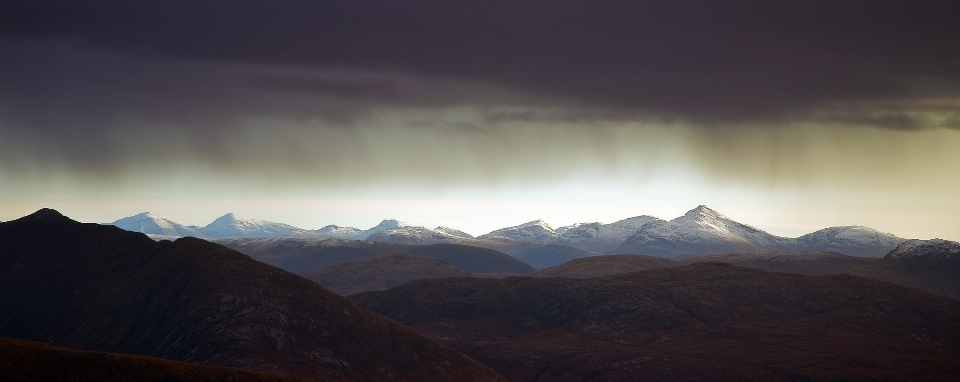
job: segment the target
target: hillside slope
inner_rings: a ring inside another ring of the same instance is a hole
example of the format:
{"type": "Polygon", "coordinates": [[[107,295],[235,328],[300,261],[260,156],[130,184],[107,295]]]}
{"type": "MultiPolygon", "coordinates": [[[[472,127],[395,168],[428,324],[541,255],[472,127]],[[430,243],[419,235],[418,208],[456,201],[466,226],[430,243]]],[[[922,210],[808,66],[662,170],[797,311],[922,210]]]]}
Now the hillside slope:
{"type": "Polygon", "coordinates": [[[47,209],[14,221],[0,223],[0,336],[46,342],[59,346],[100,351],[146,355],[187,362],[241,367],[314,379],[347,380],[427,380],[500,379],[491,370],[414,331],[373,314],[303,278],[256,261],[223,246],[193,238],[155,242],[142,234],[128,232],[115,227],[78,223],[47,209]]]}
{"type": "Polygon", "coordinates": [[[808,276],[773,273],[714,263],[706,263],[588,279],[513,277],[501,279],[454,278],[415,281],[383,292],[366,292],[351,297],[362,306],[441,340],[488,365],[512,381],[838,380],[950,380],[960,373],[960,306],[958,302],[892,284],[846,275],[808,276]]]}
{"type": "Polygon", "coordinates": [[[420,256],[398,255],[393,255],[366,260],[344,263],[318,268],[300,275],[319,284],[325,288],[342,296],[346,296],[366,291],[377,291],[389,289],[410,281],[429,278],[458,277],[475,276],[476,274],[463,271],[438,258],[420,256]]]}

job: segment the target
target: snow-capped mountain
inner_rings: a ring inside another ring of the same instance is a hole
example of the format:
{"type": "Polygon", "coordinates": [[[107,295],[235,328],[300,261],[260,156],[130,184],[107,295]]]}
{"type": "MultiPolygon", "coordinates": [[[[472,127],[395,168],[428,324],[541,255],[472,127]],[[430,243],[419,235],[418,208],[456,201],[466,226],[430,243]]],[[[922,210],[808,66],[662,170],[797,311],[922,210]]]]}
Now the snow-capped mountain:
{"type": "Polygon", "coordinates": [[[316,234],[323,237],[356,240],[362,240],[366,238],[366,236],[362,230],[352,227],[342,227],[335,225],[329,225],[315,231],[313,232],[316,234]]]}
{"type": "Polygon", "coordinates": [[[439,226],[434,229],[434,231],[454,236],[467,239],[472,239],[475,237],[461,230],[443,226],[439,226]]]}
{"type": "Polygon", "coordinates": [[[555,229],[560,235],[555,242],[597,253],[607,253],[615,250],[627,239],[632,236],[646,224],[654,222],[665,222],[661,219],[644,215],[621,220],[610,224],[594,223],[580,223],[555,229]]]}
{"type": "Polygon", "coordinates": [[[394,219],[386,219],[376,226],[366,230],[361,230],[351,227],[342,227],[330,225],[313,232],[320,236],[356,240],[364,240],[403,244],[419,244],[454,243],[461,239],[472,239],[471,234],[455,229],[441,226],[434,229],[414,225],[394,219]]]}
{"type": "Polygon", "coordinates": [[[311,232],[290,225],[262,220],[241,218],[236,216],[231,212],[218,218],[208,225],[198,230],[205,236],[212,239],[217,239],[239,237],[275,237],[302,234],[308,234],[311,232]]]}
{"type": "Polygon", "coordinates": [[[671,258],[680,258],[691,255],[727,253],[763,253],[788,250],[792,247],[793,239],[775,236],[761,230],[736,222],[705,206],[701,205],[689,211],[684,215],[670,221],[654,221],[642,226],[640,230],[623,242],[617,249],[618,253],[646,254],[671,258]]]}
{"type": "Polygon", "coordinates": [[[198,231],[200,227],[182,225],[162,217],[149,212],[145,212],[133,216],[122,218],[111,223],[104,223],[115,226],[128,231],[139,232],[152,235],[160,235],[174,237],[190,236],[197,237],[206,237],[198,231]]]}
{"type": "Polygon", "coordinates": [[[795,240],[795,250],[802,251],[822,251],[837,252],[852,256],[873,257],[882,257],[906,240],[888,233],[884,233],[871,228],[859,226],[841,226],[822,229],[812,233],[801,236],[795,240]]]}
{"type": "Polygon", "coordinates": [[[895,248],[884,257],[889,259],[918,257],[960,260],[960,242],[940,239],[922,240],[913,239],[904,241],[895,248]]]}
{"type": "Polygon", "coordinates": [[[522,251],[546,244],[564,245],[596,253],[610,254],[623,253],[643,254],[674,258],[726,253],[756,254],[791,251],[812,252],[836,252],[853,256],[880,257],[891,251],[906,239],[861,226],[830,227],[796,238],[780,237],[732,220],[702,204],[682,216],[669,221],[650,216],[638,216],[607,224],[597,223],[579,223],[554,229],[542,219],[515,226],[499,229],[477,237],[456,229],[440,226],[432,229],[407,223],[394,219],[383,220],[376,226],[365,230],[349,227],[330,225],[317,230],[305,230],[285,224],[259,220],[238,218],[232,214],[224,215],[205,227],[184,226],[150,213],[144,213],[118,220],[110,224],[129,230],[149,234],[156,239],[171,239],[181,236],[193,236],[210,239],[256,237],[275,237],[292,235],[405,244],[461,244],[494,249],[515,255],[522,251]]]}
{"type": "Polygon", "coordinates": [[[560,236],[544,221],[539,219],[516,226],[499,229],[478,237],[476,239],[497,240],[509,240],[543,244],[548,244],[553,242],[560,236]]]}
{"type": "MultiPolygon", "coordinates": [[[[428,244],[451,243],[458,243],[464,240],[470,240],[470,238],[441,231],[419,226],[406,225],[390,229],[383,230],[370,234],[365,240],[370,241],[400,244],[428,244]]],[[[464,232],[453,230],[462,234],[464,232]]]]}

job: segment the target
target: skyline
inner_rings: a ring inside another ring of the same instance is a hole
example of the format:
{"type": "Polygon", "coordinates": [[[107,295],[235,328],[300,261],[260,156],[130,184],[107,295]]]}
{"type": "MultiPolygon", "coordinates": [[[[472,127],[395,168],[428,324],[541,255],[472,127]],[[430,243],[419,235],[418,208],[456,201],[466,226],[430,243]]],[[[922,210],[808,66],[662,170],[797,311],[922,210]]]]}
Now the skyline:
{"type": "Polygon", "coordinates": [[[960,51],[951,48],[960,38],[957,3],[938,1],[682,1],[516,2],[496,1],[303,2],[145,1],[131,2],[8,1],[0,4],[0,218],[9,221],[48,206],[80,221],[101,223],[149,211],[185,224],[203,225],[226,213],[314,229],[330,224],[365,228],[390,217],[429,227],[447,225],[476,235],[540,218],[556,226],[650,215],[669,220],[702,203],[740,222],[789,238],[830,226],[861,225],[907,238],[960,240],[960,51]]]}

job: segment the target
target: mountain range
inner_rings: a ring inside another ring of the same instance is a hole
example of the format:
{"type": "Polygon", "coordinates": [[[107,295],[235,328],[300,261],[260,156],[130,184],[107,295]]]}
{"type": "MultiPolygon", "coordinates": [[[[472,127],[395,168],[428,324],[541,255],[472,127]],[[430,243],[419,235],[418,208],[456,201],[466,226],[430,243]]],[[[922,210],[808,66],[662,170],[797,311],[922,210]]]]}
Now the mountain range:
{"type": "Polygon", "coordinates": [[[734,253],[758,254],[778,252],[834,252],[863,257],[882,257],[906,239],[861,226],[830,227],[795,238],[781,237],[733,220],[702,204],[682,216],[669,221],[649,216],[639,216],[607,224],[597,223],[580,223],[554,229],[542,219],[500,229],[475,237],[457,229],[446,227],[427,228],[389,219],[366,230],[332,225],[316,230],[307,230],[280,223],[236,217],[232,214],[224,215],[205,227],[185,226],[150,213],[144,213],[109,223],[124,229],[154,235],[159,239],[174,236],[193,236],[210,239],[299,236],[309,236],[401,244],[460,244],[494,249],[516,256],[537,246],[552,245],[549,249],[539,249],[541,261],[535,265],[539,268],[557,265],[572,257],[573,250],[557,246],[565,246],[596,254],[644,254],[680,260],[700,255],[734,253]],[[556,255],[542,255],[552,249],[556,255]]]}
{"type": "MultiPolygon", "coordinates": [[[[111,226],[79,223],[46,208],[26,217],[0,224],[0,380],[293,380],[366,381],[475,380],[479,381],[768,380],[951,380],[960,370],[960,243],[942,240],[907,240],[881,258],[855,257],[829,252],[706,255],[679,261],[658,256],[602,255],[560,244],[526,243],[529,262],[543,260],[541,251],[567,251],[574,259],[539,271],[502,251],[457,244],[410,245],[305,236],[220,239],[248,254],[202,239],[157,240],[111,226]],[[298,270],[302,277],[256,260],[264,259],[298,270]],[[350,299],[339,297],[322,286],[332,288],[350,299]]],[[[505,230],[489,241],[504,241],[503,235],[529,232],[505,230]]],[[[703,224],[695,217],[677,225],[703,224]]]]}

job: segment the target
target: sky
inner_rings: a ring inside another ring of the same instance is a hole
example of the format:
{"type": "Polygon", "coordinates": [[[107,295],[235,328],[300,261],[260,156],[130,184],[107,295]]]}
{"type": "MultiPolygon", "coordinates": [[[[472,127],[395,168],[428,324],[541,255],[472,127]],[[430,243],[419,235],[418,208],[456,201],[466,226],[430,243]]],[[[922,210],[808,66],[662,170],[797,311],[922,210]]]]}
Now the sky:
{"type": "Polygon", "coordinates": [[[794,237],[829,226],[863,225],[908,238],[960,240],[960,40],[960,3],[949,1],[672,1],[472,1],[198,1],[140,0],[132,1],[0,1],[0,221],[11,220],[48,206],[79,221],[108,222],[146,210],[185,224],[205,225],[226,212],[314,229],[330,224],[368,228],[389,217],[425,226],[451,226],[475,235],[541,218],[555,227],[580,222],[610,222],[644,214],[670,220],[703,203],[734,219],[778,235],[794,237]]]}

